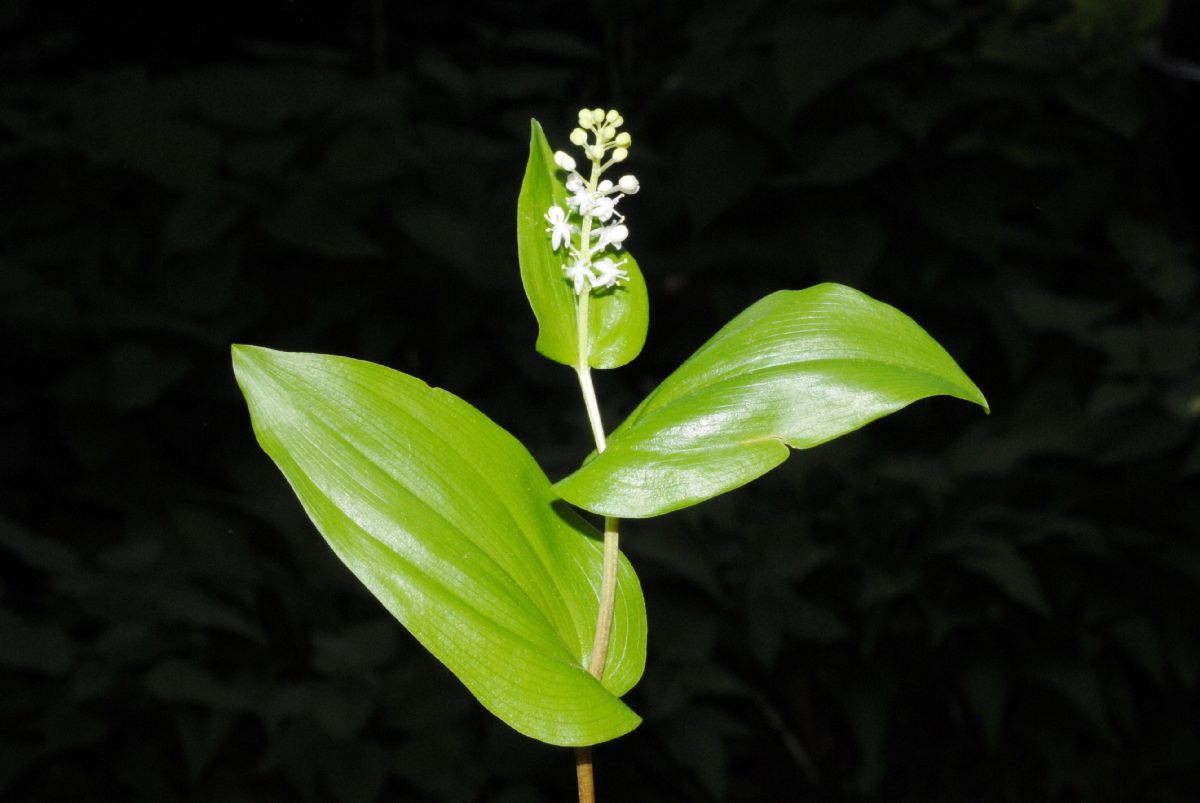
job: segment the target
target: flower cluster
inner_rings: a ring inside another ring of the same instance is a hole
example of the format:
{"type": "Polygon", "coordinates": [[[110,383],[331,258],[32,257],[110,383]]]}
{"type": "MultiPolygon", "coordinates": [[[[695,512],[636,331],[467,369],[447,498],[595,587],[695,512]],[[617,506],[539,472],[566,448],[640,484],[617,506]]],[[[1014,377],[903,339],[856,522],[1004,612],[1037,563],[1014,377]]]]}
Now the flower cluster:
{"type": "Polygon", "coordinates": [[[578,127],[571,132],[570,141],[582,149],[591,166],[588,179],[577,171],[575,159],[563,151],[554,153],[555,164],[566,173],[565,185],[569,194],[565,208],[555,204],[544,214],[553,251],[565,250],[568,260],[562,266],[566,280],[571,282],[577,295],[600,288],[611,288],[629,279],[628,272],[620,268],[626,260],[616,261],[602,254],[607,247],[619,253],[629,233],[624,215],[617,211],[617,205],[624,196],[636,193],[640,187],[634,175],[624,175],[616,183],[600,177],[609,168],[624,161],[628,156],[632,138],[627,132],[617,133],[624,120],[617,110],[580,109],[578,127]]]}

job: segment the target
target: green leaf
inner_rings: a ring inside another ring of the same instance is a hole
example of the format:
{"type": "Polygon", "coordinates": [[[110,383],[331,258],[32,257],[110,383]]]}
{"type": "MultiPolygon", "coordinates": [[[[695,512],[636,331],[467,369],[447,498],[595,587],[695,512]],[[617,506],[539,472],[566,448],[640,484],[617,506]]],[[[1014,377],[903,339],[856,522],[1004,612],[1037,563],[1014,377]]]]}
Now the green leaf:
{"type": "Polygon", "coordinates": [[[564,499],[590,511],[618,517],[646,518],[688,506],[745,484],[786,460],[790,447],[807,448],[821,444],[926,397],[944,394],[988,406],[982,394],[951,358],[921,327],[897,310],[843,285],[824,284],[802,291],[781,291],[765,297],[736,317],[654,390],[609,437],[606,450],[555,486],[564,499]]]}
{"type": "Polygon", "coordinates": [[[608,664],[602,684],[586,672],[597,616],[602,550],[597,533],[556,496],[547,478],[518,441],[461,399],[404,374],[371,363],[333,356],[284,352],[234,345],[233,363],[260,444],[282,470],[308,514],[338,556],[405,627],[464,683],[482,704],[519,732],[552,744],[578,746],[610,740],[633,729],[641,720],[618,699],[638,681],[644,665],[646,626],[644,603],[635,573],[622,557],[608,664]]]}
{"type": "MultiPolygon", "coordinates": [[[[544,215],[553,204],[566,208],[567,190],[553,159],[553,153],[538,122],[532,119],[529,159],[518,201],[518,253],[523,284],[539,327],[536,350],[549,359],[573,367],[579,364],[579,346],[576,328],[577,298],[562,269],[564,255],[553,252],[544,215]]],[[[628,363],[639,354],[645,341],[649,315],[646,285],[637,262],[626,250],[612,256],[628,272],[629,282],[591,297],[589,313],[589,365],[594,368],[616,368],[628,363]]]]}

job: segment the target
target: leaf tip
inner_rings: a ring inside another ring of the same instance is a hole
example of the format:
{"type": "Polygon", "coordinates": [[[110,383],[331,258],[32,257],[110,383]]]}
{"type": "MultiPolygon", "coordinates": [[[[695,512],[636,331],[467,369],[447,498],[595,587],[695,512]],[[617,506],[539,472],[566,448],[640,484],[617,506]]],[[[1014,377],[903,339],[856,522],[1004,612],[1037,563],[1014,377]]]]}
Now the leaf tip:
{"type": "Polygon", "coordinates": [[[977,404],[982,408],[986,415],[990,415],[991,411],[989,402],[976,384],[962,371],[962,376],[966,381],[965,394],[960,397],[964,400],[977,404]]]}
{"type": "Polygon", "coordinates": [[[230,345],[230,351],[231,359],[235,374],[240,374],[240,371],[247,365],[251,358],[251,352],[254,347],[244,344],[235,343],[230,345]]]}
{"type": "Polygon", "coordinates": [[[271,350],[258,346],[237,343],[233,343],[230,348],[231,358],[235,373],[239,374],[256,363],[260,362],[262,357],[271,350]]]}
{"type": "Polygon", "coordinates": [[[232,365],[236,381],[245,393],[249,393],[251,387],[257,386],[269,371],[273,360],[284,354],[275,350],[259,346],[235,343],[230,348],[232,365]]]}

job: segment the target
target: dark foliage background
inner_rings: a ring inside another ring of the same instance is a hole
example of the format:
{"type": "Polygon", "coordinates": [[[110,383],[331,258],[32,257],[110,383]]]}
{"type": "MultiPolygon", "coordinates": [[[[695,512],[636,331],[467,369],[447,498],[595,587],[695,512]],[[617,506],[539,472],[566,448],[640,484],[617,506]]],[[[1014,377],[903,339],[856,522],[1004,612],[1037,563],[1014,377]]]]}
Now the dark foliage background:
{"type": "Polygon", "coordinates": [[[634,365],[598,378],[610,424],[733,314],[770,290],[840,280],[903,308],[945,344],[990,397],[992,416],[945,399],[928,402],[791,461],[741,492],[665,518],[629,524],[624,541],[646,587],[651,627],[650,666],[629,700],[646,724],[597,753],[604,801],[1185,801],[1200,787],[1200,542],[1200,316],[1197,262],[1200,24],[1193,4],[1127,0],[900,0],[893,2],[476,2],[469,13],[453,4],[283,2],[77,6],[10,0],[0,3],[0,476],[0,796],[13,800],[567,801],[574,795],[570,753],[526,740],[497,723],[372,600],[326,548],[253,438],[228,362],[231,341],[344,354],[383,362],[460,394],[525,441],[553,478],[567,473],[590,447],[572,375],[533,354],[534,324],[519,286],[512,223],[532,115],[562,144],[579,105],[619,105],[636,140],[631,163],[645,190],[625,203],[654,308],[648,349],[634,365]]]}

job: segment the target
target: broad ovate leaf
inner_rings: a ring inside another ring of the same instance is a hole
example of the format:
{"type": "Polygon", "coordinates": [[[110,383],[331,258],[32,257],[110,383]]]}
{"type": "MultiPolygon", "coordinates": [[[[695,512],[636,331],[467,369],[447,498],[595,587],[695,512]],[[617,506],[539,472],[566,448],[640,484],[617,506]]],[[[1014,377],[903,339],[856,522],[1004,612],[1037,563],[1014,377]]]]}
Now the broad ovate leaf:
{"type": "Polygon", "coordinates": [[[639,680],[645,659],[646,622],[644,602],[636,575],[622,556],[607,670],[601,683],[585,671],[595,633],[602,559],[600,535],[557,497],[544,473],[518,441],[462,399],[399,372],[367,362],[340,357],[233,346],[233,363],[259,443],[285,475],[312,521],[335,552],[374,596],[495,715],[523,734],[556,745],[582,746],[608,740],[631,731],[641,720],[619,698],[639,680]]]}
{"type": "Polygon", "coordinates": [[[824,284],[802,291],[780,291],[766,297],[739,314],[658,386],[608,438],[607,449],[555,486],[567,501],[599,514],[622,517],[648,517],[689,506],[745,484],[786,460],[790,448],[810,448],[852,431],[921,399],[944,394],[988,407],[984,396],[943,348],[914,321],[896,309],[843,285],[824,284]]]}
{"type": "MultiPolygon", "coordinates": [[[[554,204],[566,210],[565,174],[555,164],[552,151],[538,122],[533,119],[528,162],[518,201],[517,230],[519,260],[523,285],[539,327],[536,350],[549,359],[573,367],[579,365],[580,347],[577,331],[577,298],[562,269],[567,257],[565,249],[554,252],[545,215],[554,204]]],[[[605,254],[617,261],[625,260],[620,267],[628,273],[629,279],[616,287],[592,294],[589,304],[589,365],[594,368],[616,368],[629,362],[639,354],[645,341],[648,324],[648,295],[644,279],[636,261],[628,251],[611,252],[605,254]]]]}

